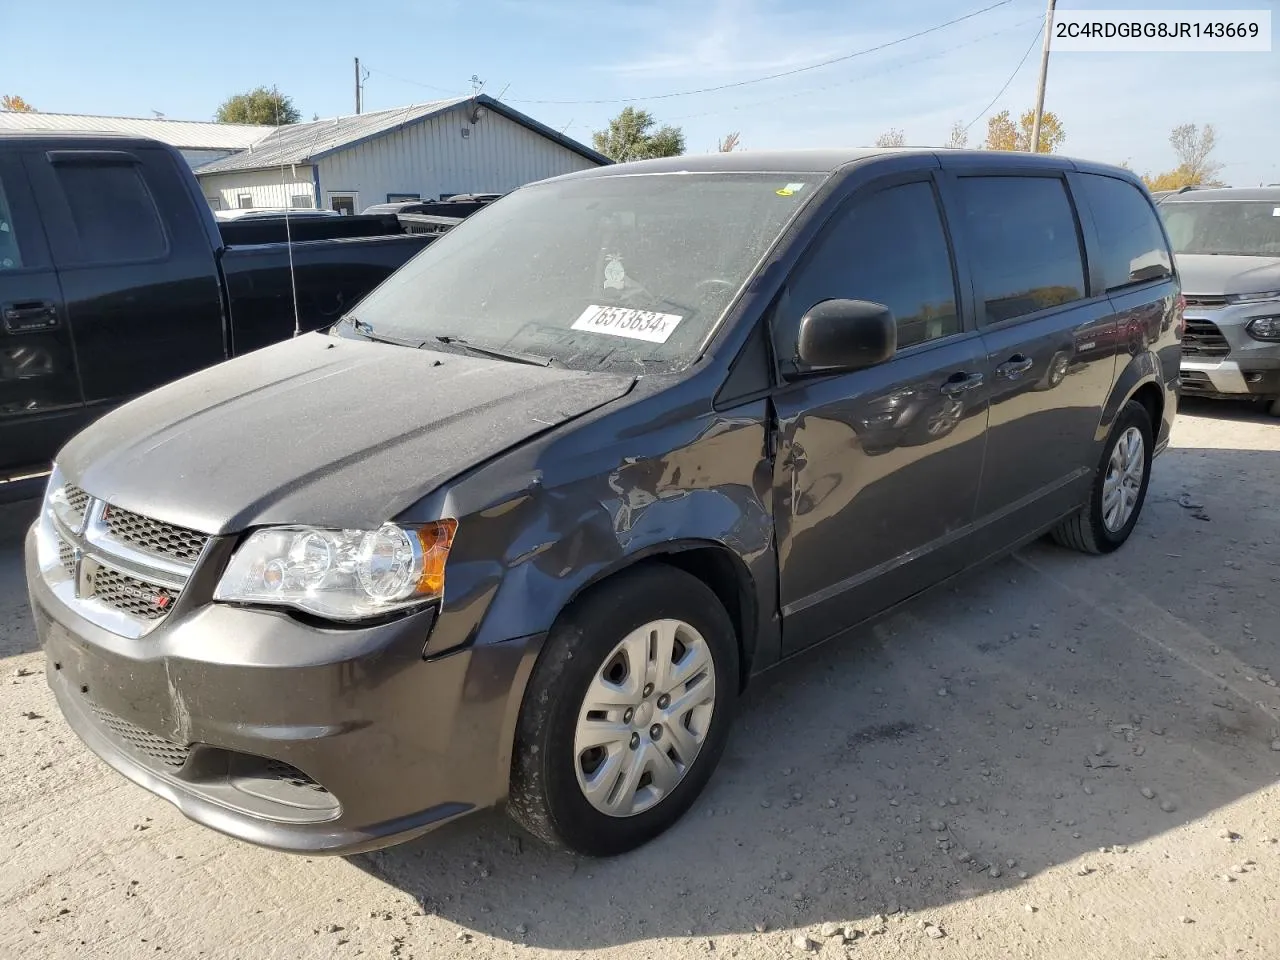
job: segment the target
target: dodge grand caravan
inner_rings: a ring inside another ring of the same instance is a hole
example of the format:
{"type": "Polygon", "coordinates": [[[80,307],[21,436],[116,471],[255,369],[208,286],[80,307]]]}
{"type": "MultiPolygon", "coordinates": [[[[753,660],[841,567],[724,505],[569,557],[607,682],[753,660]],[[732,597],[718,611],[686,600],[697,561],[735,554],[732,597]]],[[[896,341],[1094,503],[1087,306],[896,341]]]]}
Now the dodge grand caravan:
{"type": "Polygon", "coordinates": [[[277,850],[346,853],[393,844],[500,801],[535,836],[592,855],[616,854],[655,837],[692,805],[720,760],[742,688],[753,675],[1041,533],[1089,554],[1116,550],[1131,534],[1176,410],[1183,305],[1166,235],[1144,188],[1127,171],[1053,157],[995,153],[854,150],[684,157],[604,168],[531,185],[501,199],[425,249],[333,327],[229,361],[143,396],[84,430],[60,451],[40,517],[27,537],[27,576],[50,683],[68,723],[105,762],[207,826],[277,850]]]}

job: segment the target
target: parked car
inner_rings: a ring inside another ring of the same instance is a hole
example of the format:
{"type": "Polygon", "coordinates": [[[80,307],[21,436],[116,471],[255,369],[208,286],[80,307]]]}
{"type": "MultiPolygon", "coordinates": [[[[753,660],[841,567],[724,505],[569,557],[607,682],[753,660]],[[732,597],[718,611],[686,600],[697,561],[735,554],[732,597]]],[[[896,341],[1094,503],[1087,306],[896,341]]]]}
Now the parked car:
{"type": "Polygon", "coordinates": [[[1204,187],[1196,186],[1184,186],[1178,188],[1169,190],[1153,191],[1151,196],[1158,202],[1162,202],[1168,198],[1178,196],[1187,192],[1200,189],[1205,189],[1204,187]]]}
{"type": "Polygon", "coordinates": [[[501,194],[474,193],[454,195],[441,200],[419,199],[393,201],[371,205],[363,214],[418,214],[462,218],[479,210],[500,198],[501,194]]]}
{"type": "Polygon", "coordinates": [[[1280,417],[1280,187],[1201,189],[1165,200],[1159,207],[1171,237],[1186,293],[1186,334],[1182,342],[1181,389],[1188,395],[1231,399],[1254,398],[1265,404],[1272,415],[1280,417]]]}
{"type": "Polygon", "coordinates": [[[215,210],[214,215],[217,221],[234,221],[250,219],[288,219],[314,216],[335,217],[342,216],[339,212],[334,210],[307,208],[294,209],[278,208],[238,208],[215,210]]]}
{"type": "Polygon", "coordinates": [[[1043,154],[860,150],[691,156],[601,168],[521,188],[451,231],[377,288],[341,323],[170,384],[104,417],[63,448],[40,516],[26,540],[26,570],[49,682],[70,725],[106,763],[208,827],[291,852],[350,852],[393,844],[500,801],[533,835],[590,855],[617,854],[659,835],[690,807],[720,760],[743,686],[756,674],[1041,533],[1095,555],[1119,549],[1139,521],[1154,458],[1167,445],[1177,400],[1181,303],[1167,239],[1146,189],[1127,171],[1043,154]],[[892,440],[878,424],[895,397],[944,396],[945,426],[892,440]],[[1066,353],[1076,367],[1043,389],[1053,358],[1066,353]]]}
{"type": "Polygon", "coordinates": [[[175,149],[144,139],[112,135],[0,134],[0,436],[0,498],[38,494],[40,485],[7,483],[13,478],[47,473],[52,455],[77,430],[118,403],[227,358],[336,321],[369,290],[436,237],[430,233],[407,234],[395,218],[298,217],[291,225],[293,250],[286,248],[284,220],[249,218],[218,224],[189,167],[175,149]]]}

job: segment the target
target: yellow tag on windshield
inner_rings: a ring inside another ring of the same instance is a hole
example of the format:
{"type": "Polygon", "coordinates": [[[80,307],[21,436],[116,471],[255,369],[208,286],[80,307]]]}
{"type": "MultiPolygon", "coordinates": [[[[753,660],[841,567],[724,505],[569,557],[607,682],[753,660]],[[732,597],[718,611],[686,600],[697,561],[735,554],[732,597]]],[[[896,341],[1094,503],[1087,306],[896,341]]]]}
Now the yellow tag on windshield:
{"type": "Polygon", "coordinates": [[[784,197],[788,197],[793,195],[805,187],[803,183],[790,183],[775,191],[778,196],[784,197]]]}

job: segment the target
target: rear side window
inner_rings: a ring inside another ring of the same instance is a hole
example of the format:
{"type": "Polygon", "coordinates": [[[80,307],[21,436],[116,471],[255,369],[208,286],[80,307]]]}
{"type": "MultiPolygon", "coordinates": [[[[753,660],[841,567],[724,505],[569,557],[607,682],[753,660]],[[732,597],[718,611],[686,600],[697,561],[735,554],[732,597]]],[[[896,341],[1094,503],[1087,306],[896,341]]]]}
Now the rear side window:
{"type": "Polygon", "coordinates": [[[164,256],[167,251],[167,241],[156,206],[136,164],[57,163],[54,168],[69,207],[79,247],[78,262],[95,264],[116,263],[147,260],[164,256]]]}
{"type": "Polygon", "coordinates": [[[12,219],[9,203],[4,188],[4,183],[0,179],[0,271],[13,270],[21,268],[22,260],[18,244],[17,229],[12,219]]]}
{"type": "Polygon", "coordinates": [[[968,177],[959,179],[962,213],[970,243],[978,292],[984,302],[987,324],[1007,321],[1085,297],[1085,272],[1075,216],[1062,179],[1043,177],[968,177]]]}
{"type": "Polygon", "coordinates": [[[794,358],[800,319],[814,304],[826,299],[859,299],[888,305],[897,322],[899,349],[958,333],[962,329],[956,305],[955,282],[949,248],[932,184],[921,181],[888,188],[864,197],[858,197],[838,213],[789,284],[785,307],[779,314],[777,341],[783,356],[794,358]]]}
{"type": "Polygon", "coordinates": [[[1111,291],[1133,284],[1172,276],[1171,257],[1154,210],[1146,198],[1133,184],[1115,178],[1085,173],[1079,178],[1098,231],[1101,254],[1101,264],[1106,290],[1111,291]]]}

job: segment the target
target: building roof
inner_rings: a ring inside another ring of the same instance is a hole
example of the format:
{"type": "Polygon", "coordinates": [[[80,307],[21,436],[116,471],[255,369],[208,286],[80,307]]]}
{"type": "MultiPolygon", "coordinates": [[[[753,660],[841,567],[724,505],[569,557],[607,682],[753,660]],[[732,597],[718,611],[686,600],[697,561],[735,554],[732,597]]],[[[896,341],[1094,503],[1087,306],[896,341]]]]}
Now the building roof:
{"type": "Polygon", "coordinates": [[[150,138],[181,149],[202,150],[244,150],[268,136],[275,128],[270,126],[231,124],[208,122],[29,112],[0,112],[0,131],[17,131],[57,133],[111,133],[150,138]]]}
{"type": "Polygon", "coordinates": [[[483,106],[520,124],[599,164],[610,164],[610,159],[584,145],[486,95],[480,95],[414,104],[401,108],[288,125],[277,128],[267,137],[243,152],[201,166],[198,171],[200,175],[269,168],[310,162],[368,140],[382,136],[423,120],[471,104],[483,106]]]}

